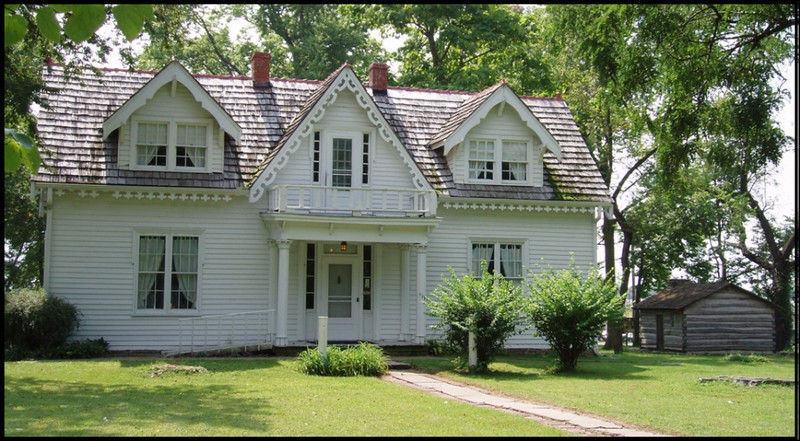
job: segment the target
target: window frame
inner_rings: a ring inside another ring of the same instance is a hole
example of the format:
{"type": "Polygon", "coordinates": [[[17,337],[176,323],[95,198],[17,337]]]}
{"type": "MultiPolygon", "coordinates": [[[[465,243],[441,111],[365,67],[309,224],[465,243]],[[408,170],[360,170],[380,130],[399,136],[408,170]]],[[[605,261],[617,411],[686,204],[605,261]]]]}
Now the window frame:
{"type": "MultiPolygon", "coordinates": [[[[526,268],[528,268],[528,241],[524,239],[512,238],[497,238],[477,237],[469,239],[467,244],[468,270],[473,277],[481,277],[483,274],[475,274],[476,263],[473,258],[473,249],[474,245],[492,245],[494,258],[495,259],[494,266],[497,266],[498,260],[502,255],[500,250],[502,246],[519,246],[520,252],[520,258],[521,272],[519,276],[511,278],[506,277],[507,280],[511,280],[521,284],[526,278],[526,268]]],[[[480,268],[480,262],[477,262],[478,268],[480,268]]]]}
{"type": "Polygon", "coordinates": [[[194,173],[201,172],[209,172],[211,168],[211,160],[213,145],[213,138],[214,120],[203,118],[176,118],[132,117],[130,135],[130,165],[132,170],[153,171],[169,171],[194,173]],[[162,166],[143,165],[138,163],[138,126],[143,123],[152,124],[167,124],[167,140],[166,165],[162,166]],[[177,166],[177,153],[178,147],[177,142],[179,125],[196,126],[205,126],[206,147],[191,147],[193,148],[205,148],[205,165],[201,167],[177,166]]]}
{"type": "Polygon", "coordinates": [[[193,316],[200,315],[202,304],[202,284],[204,260],[204,232],[200,230],[186,229],[136,229],[133,234],[133,249],[132,253],[133,267],[133,303],[132,308],[134,316],[193,316]],[[169,308],[170,302],[173,271],[170,265],[164,265],[164,283],[163,287],[164,297],[160,308],[138,308],[139,299],[140,249],[141,238],[148,236],[158,236],[165,237],[164,262],[172,262],[173,256],[173,246],[175,237],[191,237],[197,239],[197,267],[195,272],[196,276],[196,298],[194,302],[194,308],[169,308]]]}
{"type": "Polygon", "coordinates": [[[333,129],[326,127],[318,127],[310,134],[309,153],[309,170],[308,175],[313,184],[329,187],[333,187],[333,144],[335,139],[344,139],[351,140],[350,163],[350,186],[341,188],[365,188],[370,186],[374,180],[374,173],[376,134],[375,130],[343,129],[333,129]]]}
{"type": "Polygon", "coordinates": [[[474,184],[510,185],[527,186],[532,185],[532,180],[534,160],[533,141],[529,138],[509,136],[475,136],[467,139],[464,144],[464,161],[466,182],[474,184]],[[507,143],[521,143],[525,145],[526,160],[524,162],[518,161],[504,161],[505,147],[507,143]],[[525,180],[515,180],[503,179],[503,166],[504,162],[511,162],[519,164],[525,164],[525,180]],[[474,159],[471,155],[473,142],[493,143],[491,162],[481,159],[474,159]],[[492,164],[486,168],[492,172],[492,179],[482,179],[471,176],[472,169],[470,163],[477,161],[482,161],[492,164]]]}

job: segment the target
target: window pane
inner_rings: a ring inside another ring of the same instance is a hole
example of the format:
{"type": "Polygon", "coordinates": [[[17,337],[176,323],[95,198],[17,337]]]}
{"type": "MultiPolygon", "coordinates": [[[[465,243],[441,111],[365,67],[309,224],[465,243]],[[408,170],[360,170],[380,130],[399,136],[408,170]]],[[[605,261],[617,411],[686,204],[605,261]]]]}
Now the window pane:
{"type": "Polygon", "coordinates": [[[177,124],[177,130],[176,153],[176,167],[191,167],[204,168],[206,164],[207,140],[207,125],[181,124],[177,124]]]}
{"type": "Polygon", "coordinates": [[[502,164],[502,180],[507,181],[527,181],[527,143],[518,141],[503,141],[502,164]]]}
{"type": "Polygon", "coordinates": [[[351,187],[352,165],[352,139],[335,138],[333,141],[332,158],[332,186],[337,187],[351,187]]]}
{"type": "Polygon", "coordinates": [[[474,277],[482,277],[481,267],[481,263],[484,259],[487,263],[489,272],[493,272],[494,268],[494,244],[488,243],[476,243],[472,245],[472,273],[474,277]]]}
{"type": "Polygon", "coordinates": [[[521,280],[523,275],[522,262],[522,246],[518,244],[500,244],[500,269],[505,278],[512,280],[521,280]]]}
{"type": "Polygon", "coordinates": [[[146,166],[166,166],[167,144],[167,124],[163,123],[137,123],[136,164],[146,166]]]}
{"type": "Polygon", "coordinates": [[[198,245],[198,237],[187,237],[175,236],[172,242],[172,271],[171,302],[170,307],[174,309],[195,309],[197,297],[198,245]]]}
{"type": "Polygon", "coordinates": [[[494,166],[494,142],[490,140],[471,140],[469,144],[468,158],[469,178],[479,180],[494,180],[493,172],[494,166]]]}
{"type": "Polygon", "coordinates": [[[164,281],[165,267],[164,263],[165,253],[165,237],[161,236],[141,236],[139,242],[139,266],[137,300],[137,309],[161,309],[164,305],[164,281]]]}

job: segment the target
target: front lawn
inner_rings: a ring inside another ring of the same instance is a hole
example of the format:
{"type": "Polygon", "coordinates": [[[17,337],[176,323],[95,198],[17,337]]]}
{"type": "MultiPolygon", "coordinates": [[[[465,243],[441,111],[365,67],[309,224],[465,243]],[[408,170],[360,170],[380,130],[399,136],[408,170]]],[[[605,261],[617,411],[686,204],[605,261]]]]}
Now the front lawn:
{"type": "Polygon", "coordinates": [[[566,433],[511,414],[457,402],[373,377],[329,377],[309,376],[296,371],[293,360],[269,358],[205,359],[6,362],[4,389],[4,436],[473,436],[562,436],[566,433]],[[206,368],[207,373],[188,370],[157,370],[158,376],[153,377],[153,367],[168,364],[206,368]]]}
{"type": "Polygon", "coordinates": [[[796,437],[796,386],[766,385],[751,387],[724,382],[699,383],[699,379],[725,375],[795,380],[796,362],[793,356],[742,357],[739,361],[729,361],[723,356],[695,356],[636,352],[629,350],[619,355],[604,351],[602,357],[580,357],[576,372],[565,374],[552,374],[548,370],[554,363],[553,356],[537,355],[503,356],[489,366],[491,372],[483,375],[473,375],[455,371],[452,364],[446,358],[422,358],[404,360],[425,370],[459,381],[502,392],[507,395],[581,411],[659,431],[688,436],[763,436],[796,437]]]}

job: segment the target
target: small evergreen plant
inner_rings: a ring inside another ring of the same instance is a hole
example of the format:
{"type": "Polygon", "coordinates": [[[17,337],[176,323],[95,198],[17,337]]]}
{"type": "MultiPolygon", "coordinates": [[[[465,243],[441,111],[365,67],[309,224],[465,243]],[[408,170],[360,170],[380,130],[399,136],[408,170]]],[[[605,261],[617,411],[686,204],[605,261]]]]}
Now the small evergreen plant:
{"type": "Polygon", "coordinates": [[[531,274],[526,285],[530,295],[525,310],[530,322],[535,328],[534,334],[545,338],[559,358],[554,370],[558,372],[574,371],[580,355],[596,344],[607,321],[621,320],[624,312],[624,298],[618,294],[613,280],[607,280],[601,277],[596,267],[592,267],[585,278],[571,259],[569,268],[558,272],[549,269],[539,274],[531,274]]]}
{"type": "Polygon", "coordinates": [[[449,267],[449,277],[443,277],[443,281],[425,301],[429,315],[440,319],[433,329],[444,329],[445,344],[457,349],[459,356],[456,360],[460,368],[468,367],[472,372],[483,372],[488,370],[488,365],[502,349],[506,340],[512,336],[525,331],[517,327],[523,324],[522,310],[524,299],[521,287],[506,279],[498,272],[490,273],[485,259],[481,264],[482,276],[478,278],[468,274],[460,278],[453,269],[449,267]],[[477,366],[468,366],[468,348],[470,331],[476,335],[477,366]]]}

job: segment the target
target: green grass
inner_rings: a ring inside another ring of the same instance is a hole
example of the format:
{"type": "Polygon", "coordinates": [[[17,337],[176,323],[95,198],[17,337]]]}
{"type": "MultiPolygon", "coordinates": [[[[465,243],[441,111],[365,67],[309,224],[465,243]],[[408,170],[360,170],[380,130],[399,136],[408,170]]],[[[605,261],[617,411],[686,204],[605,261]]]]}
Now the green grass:
{"type": "Polygon", "coordinates": [[[4,436],[471,436],[563,436],[568,434],[519,416],[458,402],[373,377],[321,377],[299,373],[294,360],[268,358],[234,360],[208,359],[89,361],[6,362],[4,390],[4,436]],[[207,372],[167,372],[152,378],[153,367],[167,363],[206,368],[207,372]]]}
{"type": "Polygon", "coordinates": [[[554,363],[554,357],[542,355],[502,356],[489,366],[490,374],[474,375],[457,371],[446,358],[410,359],[406,361],[428,371],[463,382],[502,392],[507,395],[581,411],[645,428],[685,436],[796,436],[796,387],[769,385],[750,387],[721,382],[698,383],[699,379],[723,375],[795,380],[796,363],[793,356],[776,355],[763,357],[766,361],[755,362],[748,357],[698,356],[647,353],[628,351],[621,354],[605,353],[603,357],[580,357],[576,372],[565,374],[550,373],[549,369],[554,363]]]}

